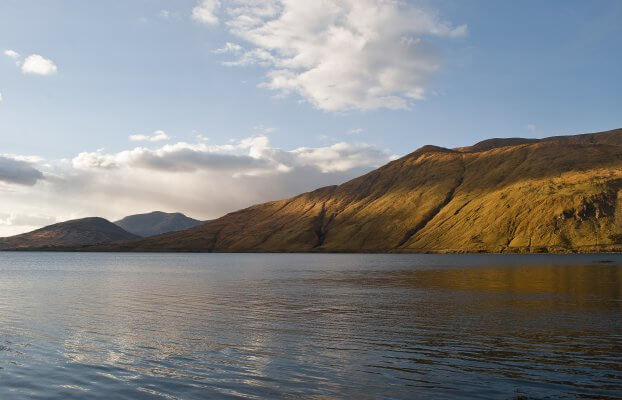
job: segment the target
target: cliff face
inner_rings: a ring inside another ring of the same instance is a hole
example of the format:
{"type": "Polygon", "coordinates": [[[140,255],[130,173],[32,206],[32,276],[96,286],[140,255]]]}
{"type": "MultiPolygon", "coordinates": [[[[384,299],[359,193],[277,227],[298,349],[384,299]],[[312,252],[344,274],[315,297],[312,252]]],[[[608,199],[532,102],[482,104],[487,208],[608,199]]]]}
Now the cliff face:
{"type": "Polygon", "coordinates": [[[102,218],[85,218],[60,223],[52,225],[27,233],[5,238],[0,238],[0,250],[43,249],[91,245],[116,241],[120,241],[137,238],[137,236],[125,231],[119,227],[102,218]]]}
{"type": "Polygon", "coordinates": [[[365,175],[338,186],[326,187],[288,199],[253,206],[227,215],[197,228],[107,247],[112,250],[251,252],[257,251],[428,252],[468,252],[621,251],[622,244],[622,130],[601,133],[534,140],[516,139],[492,139],[466,148],[450,149],[427,146],[365,175]]]}

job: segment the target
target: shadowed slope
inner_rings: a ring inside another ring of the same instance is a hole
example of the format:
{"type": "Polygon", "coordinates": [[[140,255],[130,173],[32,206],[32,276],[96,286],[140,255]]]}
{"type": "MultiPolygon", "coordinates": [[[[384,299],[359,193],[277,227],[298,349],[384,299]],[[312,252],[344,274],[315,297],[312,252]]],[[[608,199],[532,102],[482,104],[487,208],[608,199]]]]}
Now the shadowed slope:
{"type": "Polygon", "coordinates": [[[467,148],[453,150],[427,146],[365,175],[338,186],[326,187],[288,199],[257,205],[229,214],[198,228],[100,248],[113,250],[188,251],[284,251],[422,252],[583,251],[622,250],[622,203],[618,201],[622,180],[622,130],[596,134],[549,138],[539,140],[497,139],[467,148]]]}
{"type": "Polygon", "coordinates": [[[180,231],[204,224],[204,221],[200,221],[186,216],[180,213],[167,213],[156,211],[151,213],[131,215],[113,223],[125,230],[138,236],[145,237],[171,232],[180,231]]]}
{"type": "Polygon", "coordinates": [[[55,224],[27,233],[5,238],[0,238],[0,249],[4,250],[9,249],[31,249],[57,247],[65,247],[91,245],[95,244],[126,240],[138,237],[130,233],[102,218],[98,218],[94,217],[67,221],[55,224]]]}

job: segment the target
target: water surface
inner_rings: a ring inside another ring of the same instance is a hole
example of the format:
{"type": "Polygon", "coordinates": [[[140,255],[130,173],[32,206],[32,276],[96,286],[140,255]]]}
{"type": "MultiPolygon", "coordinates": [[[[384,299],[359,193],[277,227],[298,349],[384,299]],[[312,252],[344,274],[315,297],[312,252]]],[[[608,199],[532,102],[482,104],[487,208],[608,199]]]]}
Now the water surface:
{"type": "Polygon", "coordinates": [[[76,399],[335,398],[466,398],[497,399],[622,398],[622,257],[616,256],[356,255],[309,255],[0,253],[0,399],[76,399]]]}

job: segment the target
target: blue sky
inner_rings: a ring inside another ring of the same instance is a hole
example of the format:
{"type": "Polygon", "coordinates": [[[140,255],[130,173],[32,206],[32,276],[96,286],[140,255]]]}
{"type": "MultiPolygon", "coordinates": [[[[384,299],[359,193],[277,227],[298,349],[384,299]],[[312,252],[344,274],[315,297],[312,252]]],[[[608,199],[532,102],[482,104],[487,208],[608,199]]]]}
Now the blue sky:
{"type": "MultiPolygon", "coordinates": [[[[39,224],[15,224],[19,218],[43,222],[98,213],[111,218],[156,207],[184,211],[207,218],[246,204],[222,195],[218,207],[200,207],[213,191],[191,199],[174,200],[153,188],[175,179],[194,186],[188,174],[206,174],[226,186],[236,178],[262,175],[266,172],[213,168],[213,154],[257,160],[279,166],[281,175],[261,183],[278,187],[272,192],[261,188],[245,194],[246,202],[263,201],[345,179],[426,144],[457,147],[491,137],[535,137],[606,130],[621,127],[622,1],[438,1],[328,0],[316,8],[289,0],[207,0],[59,1],[3,0],[0,4],[0,51],[12,50],[20,55],[0,55],[0,155],[41,172],[41,182],[3,180],[4,218],[0,214],[0,233],[21,231],[39,224]],[[141,173],[167,173],[184,170],[182,179],[152,175],[129,186],[140,186],[152,202],[124,188],[109,188],[141,200],[133,203],[123,201],[112,209],[104,204],[110,193],[93,198],[93,192],[77,192],[71,213],[60,206],[45,208],[41,201],[61,203],[70,178],[113,180],[112,171],[128,168],[130,157],[141,173]],[[167,157],[180,149],[207,161],[189,172],[169,161],[147,167],[128,154],[136,148],[147,149],[150,157],[167,157]],[[38,55],[56,66],[54,70],[24,72],[29,55],[38,55]],[[301,181],[287,170],[302,165],[318,172],[302,184],[285,184],[283,180],[301,181]],[[265,154],[270,151],[301,158],[289,163],[265,154]],[[129,136],[143,135],[143,139],[161,130],[164,140],[130,140],[129,136]],[[242,142],[259,136],[258,147],[242,142]],[[334,23],[324,26],[322,22],[334,16],[334,23]],[[252,16],[255,25],[244,24],[252,16]]],[[[240,191],[225,192],[238,199],[240,191]]]]}

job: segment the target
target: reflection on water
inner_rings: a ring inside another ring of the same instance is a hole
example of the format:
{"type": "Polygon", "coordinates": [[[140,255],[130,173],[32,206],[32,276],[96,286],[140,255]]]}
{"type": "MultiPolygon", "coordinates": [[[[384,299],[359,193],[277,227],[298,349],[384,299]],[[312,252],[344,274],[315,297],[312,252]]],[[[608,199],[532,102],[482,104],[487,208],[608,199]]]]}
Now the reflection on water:
{"type": "Polygon", "coordinates": [[[322,398],[622,398],[622,257],[585,256],[569,257],[542,256],[295,255],[152,255],[0,253],[0,398],[102,398],[159,398],[172,399],[295,397],[322,398]]]}

